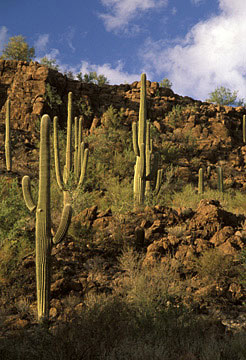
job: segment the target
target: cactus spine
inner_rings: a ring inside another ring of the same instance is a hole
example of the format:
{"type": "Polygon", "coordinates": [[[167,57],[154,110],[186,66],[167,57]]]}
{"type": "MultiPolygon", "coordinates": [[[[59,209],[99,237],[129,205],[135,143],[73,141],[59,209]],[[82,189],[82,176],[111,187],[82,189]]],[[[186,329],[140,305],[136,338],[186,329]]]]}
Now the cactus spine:
{"type": "Polygon", "coordinates": [[[200,168],[199,171],[198,189],[198,193],[201,194],[205,193],[204,192],[204,173],[203,168],[200,168]]]}
{"type": "Polygon", "coordinates": [[[220,166],[217,168],[218,180],[218,190],[221,192],[223,192],[224,188],[223,190],[223,170],[220,166]]]}
{"type": "MultiPolygon", "coordinates": [[[[134,201],[135,205],[139,205],[144,204],[145,195],[149,195],[151,188],[150,181],[156,178],[155,192],[158,193],[160,187],[162,176],[162,170],[157,170],[156,165],[153,170],[151,167],[151,158],[153,147],[152,141],[150,139],[150,122],[146,120],[147,115],[146,96],[146,74],[142,74],[141,77],[140,105],[139,115],[138,130],[138,136],[137,133],[137,126],[136,122],[132,122],[132,132],[133,146],[134,152],[136,156],[136,163],[134,169],[134,201]]],[[[156,160],[154,164],[157,164],[156,160]]]]}
{"type": "Polygon", "coordinates": [[[242,132],[243,130],[243,143],[246,143],[246,122],[245,115],[243,115],[242,132]]]}
{"type": "MultiPolygon", "coordinates": [[[[56,177],[59,188],[63,191],[64,197],[64,205],[71,202],[70,195],[66,187],[71,173],[72,167],[72,92],[69,92],[68,97],[68,105],[67,128],[66,158],[66,163],[64,168],[63,177],[63,181],[62,179],[60,167],[59,146],[57,125],[58,119],[57,117],[54,117],[53,125],[54,127],[54,145],[55,163],[56,177]]],[[[85,178],[87,165],[88,161],[88,149],[85,149],[85,145],[82,141],[82,117],[80,117],[78,125],[78,118],[75,116],[74,137],[75,148],[74,155],[74,176],[77,183],[77,190],[83,183],[85,178]]]]}
{"type": "Polygon", "coordinates": [[[41,120],[40,148],[39,165],[39,185],[38,200],[37,207],[34,203],[30,189],[30,180],[29,176],[24,176],[22,180],[22,186],[24,199],[29,210],[33,212],[36,208],[36,275],[37,297],[38,319],[40,322],[48,320],[49,316],[50,292],[51,262],[51,250],[52,246],[62,241],[68,229],[71,219],[72,209],[70,204],[64,206],[60,223],[57,232],[53,238],[51,235],[51,224],[50,201],[50,119],[48,115],[44,115],[41,120]]]}
{"type": "Polygon", "coordinates": [[[7,171],[11,171],[12,170],[12,166],[11,147],[11,143],[10,136],[11,138],[10,121],[10,102],[9,98],[6,102],[6,110],[5,129],[5,151],[6,165],[7,171]]]}

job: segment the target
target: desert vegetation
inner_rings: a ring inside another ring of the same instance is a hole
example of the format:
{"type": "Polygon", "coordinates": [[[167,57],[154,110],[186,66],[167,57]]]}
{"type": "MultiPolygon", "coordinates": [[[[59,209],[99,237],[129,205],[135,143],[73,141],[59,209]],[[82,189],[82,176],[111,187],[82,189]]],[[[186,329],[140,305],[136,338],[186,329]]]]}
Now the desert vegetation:
{"type": "MultiPolygon", "coordinates": [[[[37,312],[35,267],[38,257],[35,247],[39,232],[44,236],[35,223],[35,218],[26,208],[21,187],[22,175],[32,176],[26,185],[26,201],[30,209],[30,189],[34,206],[40,202],[40,176],[35,166],[25,173],[17,171],[15,142],[6,141],[11,150],[6,152],[6,158],[12,155],[12,168],[7,168],[6,163],[1,163],[0,192],[1,203],[0,212],[0,358],[7,359],[119,359],[241,360],[246,358],[245,335],[245,293],[246,191],[237,185],[233,187],[228,168],[224,163],[205,161],[196,136],[192,129],[183,127],[202,109],[183,104],[172,108],[163,120],[165,131],[159,131],[151,119],[148,123],[142,96],[138,132],[145,128],[145,135],[137,135],[137,124],[133,124],[133,130],[123,125],[124,111],[111,106],[103,114],[101,124],[88,134],[83,127],[83,118],[75,120],[72,111],[71,93],[68,97],[68,123],[66,131],[60,128],[57,119],[50,119],[47,115],[37,127],[39,138],[35,139],[38,150],[37,159],[42,153],[49,152],[50,176],[44,171],[51,198],[47,211],[53,215],[41,223],[47,223],[48,240],[65,237],[63,241],[49,249],[50,271],[50,302],[45,309],[46,321],[37,312]],[[79,162],[83,166],[78,154],[79,145],[84,153],[82,142],[88,144],[88,162],[84,168],[83,181],[79,181],[79,162]],[[73,210],[70,226],[66,235],[68,216],[61,216],[63,207],[68,200],[73,210]],[[43,140],[44,121],[54,125],[50,127],[50,143],[43,140]],[[147,171],[147,160],[149,169],[154,164],[155,176],[151,177],[147,171]],[[162,171],[156,191],[149,191],[157,184],[158,169],[162,171]],[[155,152],[159,154],[158,167],[154,156],[155,152]],[[187,176],[188,164],[192,175],[187,176]],[[58,229],[61,221],[63,231],[58,229]],[[60,168],[65,170],[62,177],[60,168]]],[[[238,129],[239,146],[243,147],[243,130],[241,125],[238,129]]],[[[11,109],[5,117],[11,128],[11,109]]],[[[18,150],[23,159],[22,147],[18,150]]]]}

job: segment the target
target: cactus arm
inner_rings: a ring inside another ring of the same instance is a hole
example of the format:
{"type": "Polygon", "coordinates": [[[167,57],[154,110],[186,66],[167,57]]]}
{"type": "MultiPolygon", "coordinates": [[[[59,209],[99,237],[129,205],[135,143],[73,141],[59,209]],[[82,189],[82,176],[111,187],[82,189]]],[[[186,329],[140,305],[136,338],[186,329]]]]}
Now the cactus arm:
{"type": "Polygon", "coordinates": [[[78,176],[78,119],[76,116],[74,119],[74,173],[76,179],[78,176]]]}
{"type": "Polygon", "coordinates": [[[139,163],[138,161],[139,157],[137,157],[137,160],[135,165],[134,166],[134,190],[133,188],[134,192],[134,202],[135,204],[138,203],[139,191],[139,185],[138,178],[139,180],[138,171],[138,163],[139,163]]]}
{"type": "Polygon", "coordinates": [[[70,204],[68,204],[64,206],[60,223],[57,231],[55,235],[52,239],[52,242],[54,245],[57,244],[63,240],[66,235],[68,229],[71,221],[72,212],[72,208],[70,204]]]}
{"type": "Polygon", "coordinates": [[[57,183],[60,189],[64,191],[64,185],[62,180],[60,164],[59,147],[59,143],[57,125],[58,118],[56,115],[53,120],[53,124],[54,140],[54,151],[55,167],[56,177],[57,183]]]}
{"type": "Polygon", "coordinates": [[[6,103],[6,115],[5,124],[6,128],[5,135],[5,151],[6,165],[7,171],[11,171],[12,169],[12,161],[11,152],[10,127],[10,100],[8,99],[6,103]]]}
{"type": "Polygon", "coordinates": [[[143,73],[141,76],[141,81],[140,100],[139,119],[138,139],[138,144],[142,144],[143,142],[146,146],[146,118],[147,114],[146,99],[146,74],[143,73]]]}
{"type": "Polygon", "coordinates": [[[146,164],[145,157],[145,144],[142,143],[140,147],[140,163],[139,172],[139,176],[141,179],[145,179],[146,164]]]}
{"type": "MultiPolygon", "coordinates": [[[[81,172],[79,181],[78,186],[81,186],[83,184],[86,173],[86,170],[88,161],[88,157],[89,151],[88,149],[89,148],[85,149],[83,153],[83,158],[81,155],[81,172]]],[[[82,151],[83,143],[81,145],[81,154],[82,156],[82,151]]]]}
{"type": "Polygon", "coordinates": [[[80,145],[82,141],[82,123],[83,119],[82,116],[80,116],[79,121],[78,139],[78,153],[77,162],[78,166],[77,173],[77,179],[78,179],[81,169],[81,147],[80,145]]]}
{"type": "Polygon", "coordinates": [[[159,193],[161,186],[163,175],[163,169],[159,169],[157,173],[157,177],[155,189],[154,191],[156,195],[159,193]]]}
{"type": "Polygon", "coordinates": [[[72,92],[69,92],[68,95],[68,106],[67,125],[67,134],[66,153],[66,163],[64,183],[66,184],[68,180],[71,169],[72,157],[72,92]]]}
{"type": "Polygon", "coordinates": [[[149,194],[151,190],[151,186],[149,178],[151,177],[151,145],[152,141],[150,141],[150,121],[147,121],[146,132],[146,170],[146,195],[148,195],[149,194]]]}
{"type": "Polygon", "coordinates": [[[133,146],[134,152],[136,156],[140,156],[140,154],[137,138],[137,125],[135,121],[132,124],[132,136],[133,146]]]}
{"type": "Polygon", "coordinates": [[[32,212],[36,209],[36,205],[34,203],[31,192],[30,180],[29,176],[24,176],[22,180],[22,187],[23,195],[27,208],[32,212]]]}

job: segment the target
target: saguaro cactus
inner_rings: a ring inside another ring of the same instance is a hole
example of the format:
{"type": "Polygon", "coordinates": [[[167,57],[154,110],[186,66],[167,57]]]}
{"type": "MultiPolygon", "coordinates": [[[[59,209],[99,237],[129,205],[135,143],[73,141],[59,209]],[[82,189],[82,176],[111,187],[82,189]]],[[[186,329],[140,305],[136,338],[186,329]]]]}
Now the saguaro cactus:
{"type": "MultiPolygon", "coordinates": [[[[152,180],[156,180],[155,191],[157,193],[159,192],[162,176],[162,170],[157,170],[157,166],[151,167],[151,157],[153,146],[152,142],[150,139],[150,122],[146,120],[147,115],[146,98],[146,74],[142,74],[141,77],[140,107],[139,113],[138,132],[138,137],[137,135],[137,126],[136,122],[132,122],[132,126],[133,146],[136,157],[136,163],[134,169],[134,201],[135,205],[139,205],[144,203],[145,195],[149,194],[151,189],[150,182],[152,180]]],[[[157,161],[155,161],[155,165],[157,165],[157,161]]],[[[157,157],[154,159],[157,160],[157,157]]]]}
{"type": "Polygon", "coordinates": [[[59,227],[54,237],[51,236],[50,191],[50,119],[48,115],[43,115],[41,122],[40,145],[39,168],[39,184],[38,201],[37,206],[35,205],[31,194],[30,185],[30,180],[29,176],[24,176],[22,180],[22,186],[24,199],[27,207],[32,213],[36,208],[36,275],[37,297],[38,319],[40,321],[48,320],[49,316],[50,291],[51,259],[51,250],[52,246],[62,241],[68,229],[70,223],[72,211],[71,205],[64,206],[59,227]]]}
{"type": "MultiPolygon", "coordinates": [[[[58,118],[54,117],[53,125],[54,127],[54,147],[55,161],[56,177],[58,185],[63,192],[64,196],[64,204],[71,202],[70,196],[66,186],[68,183],[72,168],[72,94],[73,93],[69,92],[68,97],[68,105],[67,128],[66,158],[66,163],[64,167],[63,180],[62,179],[60,167],[59,148],[59,142],[58,137],[57,124],[58,118]]],[[[85,145],[82,141],[82,117],[80,117],[78,126],[78,119],[79,118],[75,117],[74,136],[75,141],[74,162],[74,177],[77,183],[77,190],[83,183],[85,178],[87,165],[88,161],[88,149],[85,149],[85,145]]]]}
{"type": "Polygon", "coordinates": [[[11,141],[10,136],[11,138],[10,127],[10,102],[9,98],[6,102],[6,110],[5,129],[5,151],[6,165],[7,171],[11,171],[12,170],[12,166],[11,147],[11,141]]]}

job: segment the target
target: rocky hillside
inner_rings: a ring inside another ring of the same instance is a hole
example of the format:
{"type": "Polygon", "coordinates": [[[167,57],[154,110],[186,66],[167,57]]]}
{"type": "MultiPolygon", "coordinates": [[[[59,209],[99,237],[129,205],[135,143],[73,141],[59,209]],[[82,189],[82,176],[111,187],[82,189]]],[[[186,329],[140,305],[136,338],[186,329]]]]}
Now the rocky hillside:
{"type": "MultiPolygon", "coordinates": [[[[159,260],[161,264],[169,266],[171,273],[177,273],[178,281],[185,281],[183,296],[177,296],[174,305],[182,301],[186,305],[191,304],[200,313],[209,315],[212,311],[218,311],[216,318],[228,329],[245,329],[245,289],[239,281],[238,272],[242,270],[238,255],[245,246],[245,215],[234,214],[222,208],[219,202],[212,199],[201,199],[197,210],[181,205],[175,209],[163,205],[149,206],[135,212],[130,209],[128,215],[120,217],[109,208],[105,211],[100,210],[97,203],[90,207],[83,207],[73,218],[67,239],[52,250],[53,266],[51,316],[54,328],[83,309],[83,299],[89,294],[112,294],[120,290],[118,286],[124,279],[124,271],[120,270],[117,261],[124,245],[129,245],[144,256],[142,267],[148,269],[159,260]],[[66,302],[68,296],[75,299],[70,314],[66,302]],[[198,263],[196,259],[204,259],[204,263],[198,263]]],[[[74,115],[83,115],[86,135],[95,135],[89,143],[89,150],[92,155],[108,126],[106,112],[111,105],[123,114],[118,117],[121,127],[128,131],[131,139],[131,122],[138,119],[140,96],[140,83],[100,86],[78,82],[38,64],[12,61],[0,61],[0,175],[10,182],[9,176],[21,178],[25,174],[38,178],[38,123],[42,114],[58,115],[61,127],[65,127],[67,96],[69,91],[73,91],[74,115]],[[11,100],[11,118],[13,153],[13,172],[8,175],[5,169],[4,142],[4,123],[7,98],[11,100]]],[[[211,177],[206,178],[206,186],[216,189],[217,183],[216,167],[223,166],[225,189],[239,189],[243,193],[246,187],[245,178],[246,146],[243,142],[242,131],[242,120],[246,108],[214,105],[178,95],[168,88],[160,88],[158,83],[147,81],[147,105],[148,117],[151,121],[154,144],[154,149],[161,153],[165,184],[173,179],[167,179],[166,170],[173,166],[173,178],[182,180],[183,184],[188,183],[197,184],[198,170],[210,166],[212,170],[211,177]]],[[[3,324],[0,337],[23,328],[28,329],[37,325],[32,314],[36,310],[35,285],[35,258],[33,251],[23,257],[16,268],[18,275],[6,277],[1,300],[3,324]],[[27,299],[29,309],[21,313],[20,309],[23,297],[27,299]]],[[[28,218],[23,228],[34,243],[34,220],[28,218]]]]}
{"type": "MultiPolygon", "coordinates": [[[[73,92],[74,115],[84,115],[84,126],[88,134],[93,132],[99,125],[106,123],[103,115],[111,105],[118,110],[122,109],[122,116],[120,122],[129,129],[130,137],[131,122],[138,119],[140,92],[140,82],[135,82],[131,84],[97,86],[93,84],[87,84],[72,80],[56,71],[40,65],[36,62],[32,63],[0,60],[0,167],[3,168],[4,153],[3,153],[5,105],[7,99],[11,99],[11,113],[14,142],[14,154],[18,161],[18,156],[15,152],[23,143],[25,151],[20,157],[25,161],[27,151],[34,148],[35,130],[42,114],[47,113],[52,117],[58,114],[60,124],[63,128],[66,123],[66,113],[67,95],[69,91],[73,92]]],[[[242,119],[246,109],[242,107],[219,106],[180,96],[174,93],[171,89],[159,87],[159,83],[147,81],[147,97],[148,117],[162,137],[162,143],[155,145],[166,149],[171,147],[176,149],[176,163],[179,169],[177,174],[189,182],[196,182],[198,170],[200,166],[206,167],[210,165],[214,169],[219,165],[223,167],[226,184],[233,188],[245,188],[245,183],[243,177],[246,159],[246,147],[243,143],[242,132],[242,119]]],[[[27,158],[26,164],[30,163],[27,158]]]]}

